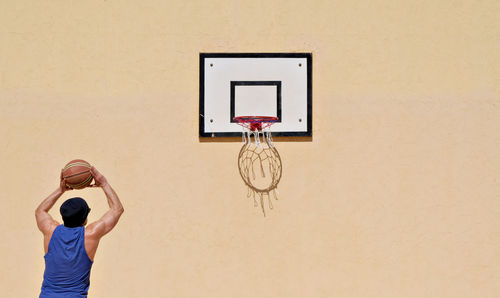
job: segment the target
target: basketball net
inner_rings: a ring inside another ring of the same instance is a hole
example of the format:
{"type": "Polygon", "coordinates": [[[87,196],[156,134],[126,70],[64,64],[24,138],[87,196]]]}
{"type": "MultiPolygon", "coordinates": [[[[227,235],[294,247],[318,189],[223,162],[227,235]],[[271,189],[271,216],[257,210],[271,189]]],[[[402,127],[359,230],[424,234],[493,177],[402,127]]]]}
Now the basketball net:
{"type": "Polygon", "coordinates": [[[255,122],[244,119],[245,122],[236,121],[244,127],[242,135],[243,145],[239,153],[238,160],[238,166],[240,175],[248,188],[247,197],[253,198],[255,207],[260,204],[264,216],[266,215],[265,210],[265,202],[266,198],[270,210],[273,208],[271,195],[276,201],[278,198],[278,193],[277,186],[281,178],[282,172],[282,164],[280,156],[273,143],[271,132],[269,128],[276,120],[267,123],[263,123],[258,120],[255,122]]]}

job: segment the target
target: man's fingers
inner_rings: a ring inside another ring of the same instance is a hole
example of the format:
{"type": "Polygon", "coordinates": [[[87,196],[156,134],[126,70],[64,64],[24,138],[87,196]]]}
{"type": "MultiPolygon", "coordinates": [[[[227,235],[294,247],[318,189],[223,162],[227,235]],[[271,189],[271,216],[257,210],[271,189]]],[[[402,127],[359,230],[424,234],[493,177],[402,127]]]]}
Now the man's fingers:
{"type": "Polygon", "coordinates": [[[92,166],[90,169],[90,171],[92,175],[96,181],[101,179],[103,176],[96,168],[92,166]]]}
{"type": "Polygon", "coordinates": [[[64,178],[62,178],[60,184],[60,186],[61,190],[66,191],[66,190],[70,190],[73,189],[69,187],[66,183],[66,179],[64,178]]]}

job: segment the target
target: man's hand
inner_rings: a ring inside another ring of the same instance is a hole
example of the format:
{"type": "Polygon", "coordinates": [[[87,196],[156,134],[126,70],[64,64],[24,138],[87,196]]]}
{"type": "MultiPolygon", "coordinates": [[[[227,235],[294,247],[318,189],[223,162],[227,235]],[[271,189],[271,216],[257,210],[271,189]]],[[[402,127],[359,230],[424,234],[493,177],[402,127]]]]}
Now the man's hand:
{"type": "Polygon", "coordinates": [[[67,186],[65,178],[63,176],[63,170],[61,170],[60,181],[60,185],[59,190],[60,188],[61,193],[63,193],[68,190],[72,190],[73,189],[67,186]]]}
{"type": "Polygon", "coordinates": [[[108,184],[107,180],[96,168],[92,166],[90,170],[91,173],[94,178],[95,183],[94,186],[98,187],[102,187],[108,184]]]}

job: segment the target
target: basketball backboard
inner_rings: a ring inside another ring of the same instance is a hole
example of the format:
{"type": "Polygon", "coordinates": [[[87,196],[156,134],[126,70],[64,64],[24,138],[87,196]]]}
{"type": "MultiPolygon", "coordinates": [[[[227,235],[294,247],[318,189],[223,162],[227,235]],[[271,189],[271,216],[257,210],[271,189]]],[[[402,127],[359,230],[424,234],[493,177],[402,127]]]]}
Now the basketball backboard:
{"type": "Polygon", "coordinates": [[[241,136],[242,129],[233,118],[241,116],[260,116],[277,117],[278,121],[273,125],[273,136],[312,136],[312,55],[308,53],[200,53],[200,80],[199,133],[200,137],[222,137],[241,136]]]}

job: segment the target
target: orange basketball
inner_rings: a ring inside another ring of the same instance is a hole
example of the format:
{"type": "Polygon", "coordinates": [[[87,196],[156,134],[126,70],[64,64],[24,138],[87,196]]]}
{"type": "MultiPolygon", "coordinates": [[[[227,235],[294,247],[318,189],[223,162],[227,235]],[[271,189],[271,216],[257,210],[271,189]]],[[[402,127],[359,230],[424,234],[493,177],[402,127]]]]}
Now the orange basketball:
{"type": "Polygon", "coordinates": [[[81,189],[89,186],[93,178],[90,171],[91,165],[87,162],[80,159],[76,159],[71,161],[63,168],[62,172],[62,176],[66,181],[66,185],[71,188],[76,189],[81,189]]]}

